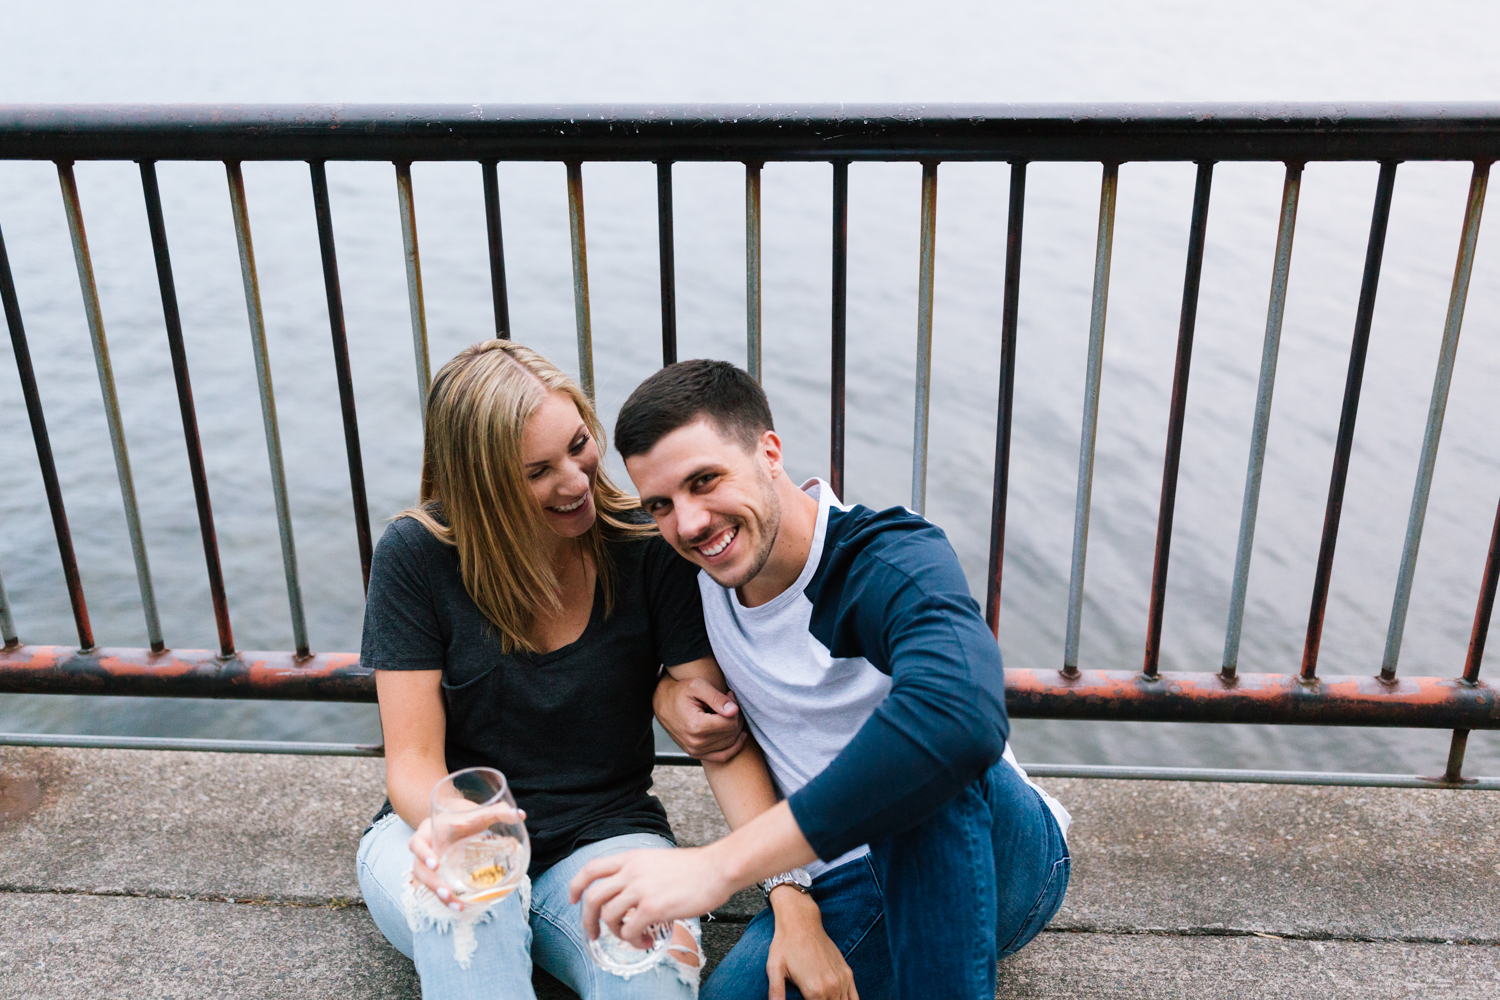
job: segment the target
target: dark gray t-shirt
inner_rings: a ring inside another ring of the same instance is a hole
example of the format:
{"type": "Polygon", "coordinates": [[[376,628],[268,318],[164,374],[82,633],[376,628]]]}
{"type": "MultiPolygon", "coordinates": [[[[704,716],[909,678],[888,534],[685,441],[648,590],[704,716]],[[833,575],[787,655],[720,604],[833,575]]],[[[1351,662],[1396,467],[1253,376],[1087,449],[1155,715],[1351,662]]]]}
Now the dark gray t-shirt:
{"type": "Polygon", "coordinates": [[[521,808],[526,809],[533,853],[530,871],[533,878],[584,844],[628,833],[647,832],[672,837],[664,809],[650,791],[654,758],[651,700],[661,665],[674,666],[710,655],[694,567],[679,557],[659,536],[609,543],[616,583],[614,611],[604,618],[602,589],[597,587],[590,619],[579,640],[547,654],[503,653],[499,635],[462,586],[457,552],[408,517],[390,523],[374,552],[361,649],[362,664],[383,670],[440,670],[447,717],[446,760],[449,771],[483,765],[503,771],[521,808]]]}

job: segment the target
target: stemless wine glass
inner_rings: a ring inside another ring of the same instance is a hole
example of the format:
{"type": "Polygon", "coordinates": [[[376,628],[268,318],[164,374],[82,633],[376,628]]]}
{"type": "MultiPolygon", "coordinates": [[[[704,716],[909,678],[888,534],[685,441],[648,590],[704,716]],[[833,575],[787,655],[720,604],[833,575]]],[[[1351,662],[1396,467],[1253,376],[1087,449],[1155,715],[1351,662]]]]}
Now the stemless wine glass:
{"type": "Polygon", "coordinates": [[[619,975],[628,976],[651,968],[660,962],[670,943],[672,935],[672,926],[669,922],[650,925],[647,930],[652,942],[652,947],[645,950],[634,948],[613,933],[601,919],[599,926],[599,937],[588,942],[589,951],[596,964],[607,971],[619,975]]]}
{"type": "Polygon", "coordinates": [[[438,875],[451,888],[457,899],[467,903],[482,903],[502,899],[515,890],[527,873],[530,859],[529,837],[503,773],[489,767],[474,767],[451,773],[435,786],[430,796],[432,845],[439,858],[438,875]]]}

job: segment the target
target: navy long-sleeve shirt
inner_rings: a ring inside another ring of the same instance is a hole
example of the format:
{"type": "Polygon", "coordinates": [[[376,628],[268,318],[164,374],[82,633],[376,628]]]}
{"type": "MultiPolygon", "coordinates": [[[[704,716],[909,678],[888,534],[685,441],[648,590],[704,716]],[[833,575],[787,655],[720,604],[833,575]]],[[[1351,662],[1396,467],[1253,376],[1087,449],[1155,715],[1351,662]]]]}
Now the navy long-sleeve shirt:
{"type": "Polygon", "coordinates": [[[804,835],[824,863],[848,860],[869,844],[918,825],[1001,758],[1009,733],[1001,656],[973,598],[951,545],[939,528],[907,510],[841,506],[825,483],[804,487],[819,500],[819,515],[808,563],[794,585],[768,603],[750,609],[700,572],[706,622],[716,655],[804,835]]]}

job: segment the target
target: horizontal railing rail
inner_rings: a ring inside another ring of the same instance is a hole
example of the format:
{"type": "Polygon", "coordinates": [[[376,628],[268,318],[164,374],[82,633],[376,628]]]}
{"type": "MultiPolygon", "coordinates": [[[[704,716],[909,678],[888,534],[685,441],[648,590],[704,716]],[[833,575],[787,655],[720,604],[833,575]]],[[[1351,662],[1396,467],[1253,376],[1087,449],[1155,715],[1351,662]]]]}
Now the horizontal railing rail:
{"type": "MultiPolygon", "coordinates": [[[[1005,161],[1011,165],[1002,313],[992,518],[985,613],[997,632],[1002,591],[1027,164],[1042,161],[1096,161],[1102,172],[1063,661],[1058,670],[1009,669],[1008,704],[1016,717],[1414,727],[1454,730],[1443,778],[1368,777],[1411,787],[1489,787],[1496,779],[1463,779],[1461,771],[1469,731],[1500,728],[1500,693],[1479,678],[1500,572],[1500,506],[1490,539],[1466,658],[1450,678],[1397,676],[1401,646],[1492,161],[1500,158],[1500,103],[1394,104],[831,105],[224,105],[0,106],[0,160],[55,160],[122,494],[150,649],[97,648],[16,293],[0,233],[0,291],[78,637],[77,647],[22,645],[0,580],[0,691],[372,701],[373,679],[354,654],[315,653],[306,623],[242,160],[308,160],[362,573],[368,585],[371,532],[326,170],[330,160],[386,160],[395,167],[419,398],[425,399],[431,371],[411,162],[466,159],[480,166],[496,337],[509,337],[510,319],[496,162],[557,159],[566,163],[580,382],[592,396],[594,363],[582,168],[585,161],[656,162],[663,364],[677,359],[672,167],[675,161],[743,161],[746,173],[746,369],[759,378],[761,354],[761,170],[767,161],[822,161],[831,164],[833,200],[829,482],[844,492],[849,168],[856,161],[918,161],[922,167],[911,507],[925,509],[938,179],[942,161],[1005,161]],[[1473,170],[1382,663],[1367,677],[1319,676],[1317,666],[1397,166],[1407,160],[1469,160],[1473,170]],[[1194,162],[1196,178],[1173,374],[1144,653],[1140,669],[1082,669],[1079,658],[1097,425],[1120,163],[1141,160],[1194,162]],[[1380,164],[1300,670],[1285,674],[1239,673],[1239,651],[1303,167],[1322,160],[1361,160],[1380,164]],[[1214,166],[1217,161],[1271,161],[1286,165],[1223,658],[1217,671],[1165,672],[1158,669],[1178,476],[1214,166]],[[273,487],[294,651],[261,653],[235,650],[155,168],[157,160],[220,160],[225,163],[273,487]],[[218,636],[218,650],[172,650],[162,633],[73,164],[91,159],[138,160],[218,636]]],[[[1216,771],[1162,768],[1104,769],[1045,765],[1037,773],[1225,780],[1216,771]]],[[[1348,782],[1348,775],[1301,772],[1236,780],[1348,782]]]]}
{"type": "Polygon", "coordinates": [[[0,159],[129,159],[522,160],[537,159],[814,160],[1024,159],[1029,160],[1347,160],[1500,158],[1500,104],[1489,102],[1409,103],[1319,103],[1086,104],[532,105],[0,105],[0,159]]]}
{"type": "MultiPolygon", "coordinates": [[[[1160,672],[1153,676],[1129,670],[1080,670],[1075,677],[1060,679],[1054,672],[1012,667],[1006,670],[1007,705],[1014,717],[1120,721],[1165,721],[1429,728],[1500,729],[1500,690],[1455,679],[1404,677],[1388,684],[1375,677],[1324,675],[1307,684],[1298,675],[1246,673],[1226,682],[1219,673],[1160,672]]],[[[101,648],[85,652],[70,646],[16,646],[0,650],[0,693],[18,693],[318,701],[375,703],[374,673],[354,653],[314,654],[302,658],[291,652],[239,651],[227,657],[210,650],[164,650],[101,648]]]]}

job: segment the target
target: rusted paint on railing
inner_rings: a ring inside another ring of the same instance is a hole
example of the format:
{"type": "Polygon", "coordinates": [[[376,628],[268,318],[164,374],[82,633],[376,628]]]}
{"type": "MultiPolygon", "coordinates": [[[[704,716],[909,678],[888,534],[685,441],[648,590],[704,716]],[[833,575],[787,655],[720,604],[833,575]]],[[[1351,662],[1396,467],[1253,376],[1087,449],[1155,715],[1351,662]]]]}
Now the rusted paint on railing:
{"type": "Polygon", "coordinates": [[[24,646],[0,652],[0,693],[69,694],[367,702],[376,701],[373,671],[360,665],[358,653],[330,653],[299,657],[289,652],[241,651],[228,658],[209,650],[166,650],[158,654],[139,648],[101,648],[85,653],[71,646],[24,646]]]}
{"type": "MultiPolygon", "coordinates": [[[[1161,673],[1152,679],[1137,671],[1082,670],[1072,677],[1056,670],[1011,669],[1006,672],[1007,702],[1012,716],[1119,721],[1165,721],[1422,727],[1452,729],[1500,729],[1500,690],[1456,678],[1406,677],[1391,685],[1371,677],[1329,676],[1307,684],[1295,674],[1241,674],[1228,684],[1216,673],[1161,673]]],[[[0,692],[375,702],[374,671],[361,665],[355,653],[329,653],[300,658],[289,652],[242,651],[227,659],[210,650],[168,650],[157,655],[140,648],[104,648],[85,654],[70,646],[23,646],[0,652],[0,692]]]]}
{"type": "Polygon", "coordinates": [[[1388,684],[1375,676],[1326,676],[1307,682],[1295,674],[1239,674],[1227,683],[1218,673],[1161,672],[1150,678],[1140,671],[1082,670],[1075,675],[1053,670],[1006,670],[1007,705],[1012,716],[1079,720],[1156,721],[1485,729],[1500,729],[1500,690],[1454,678],[1408,677],[1388,684]]]}

